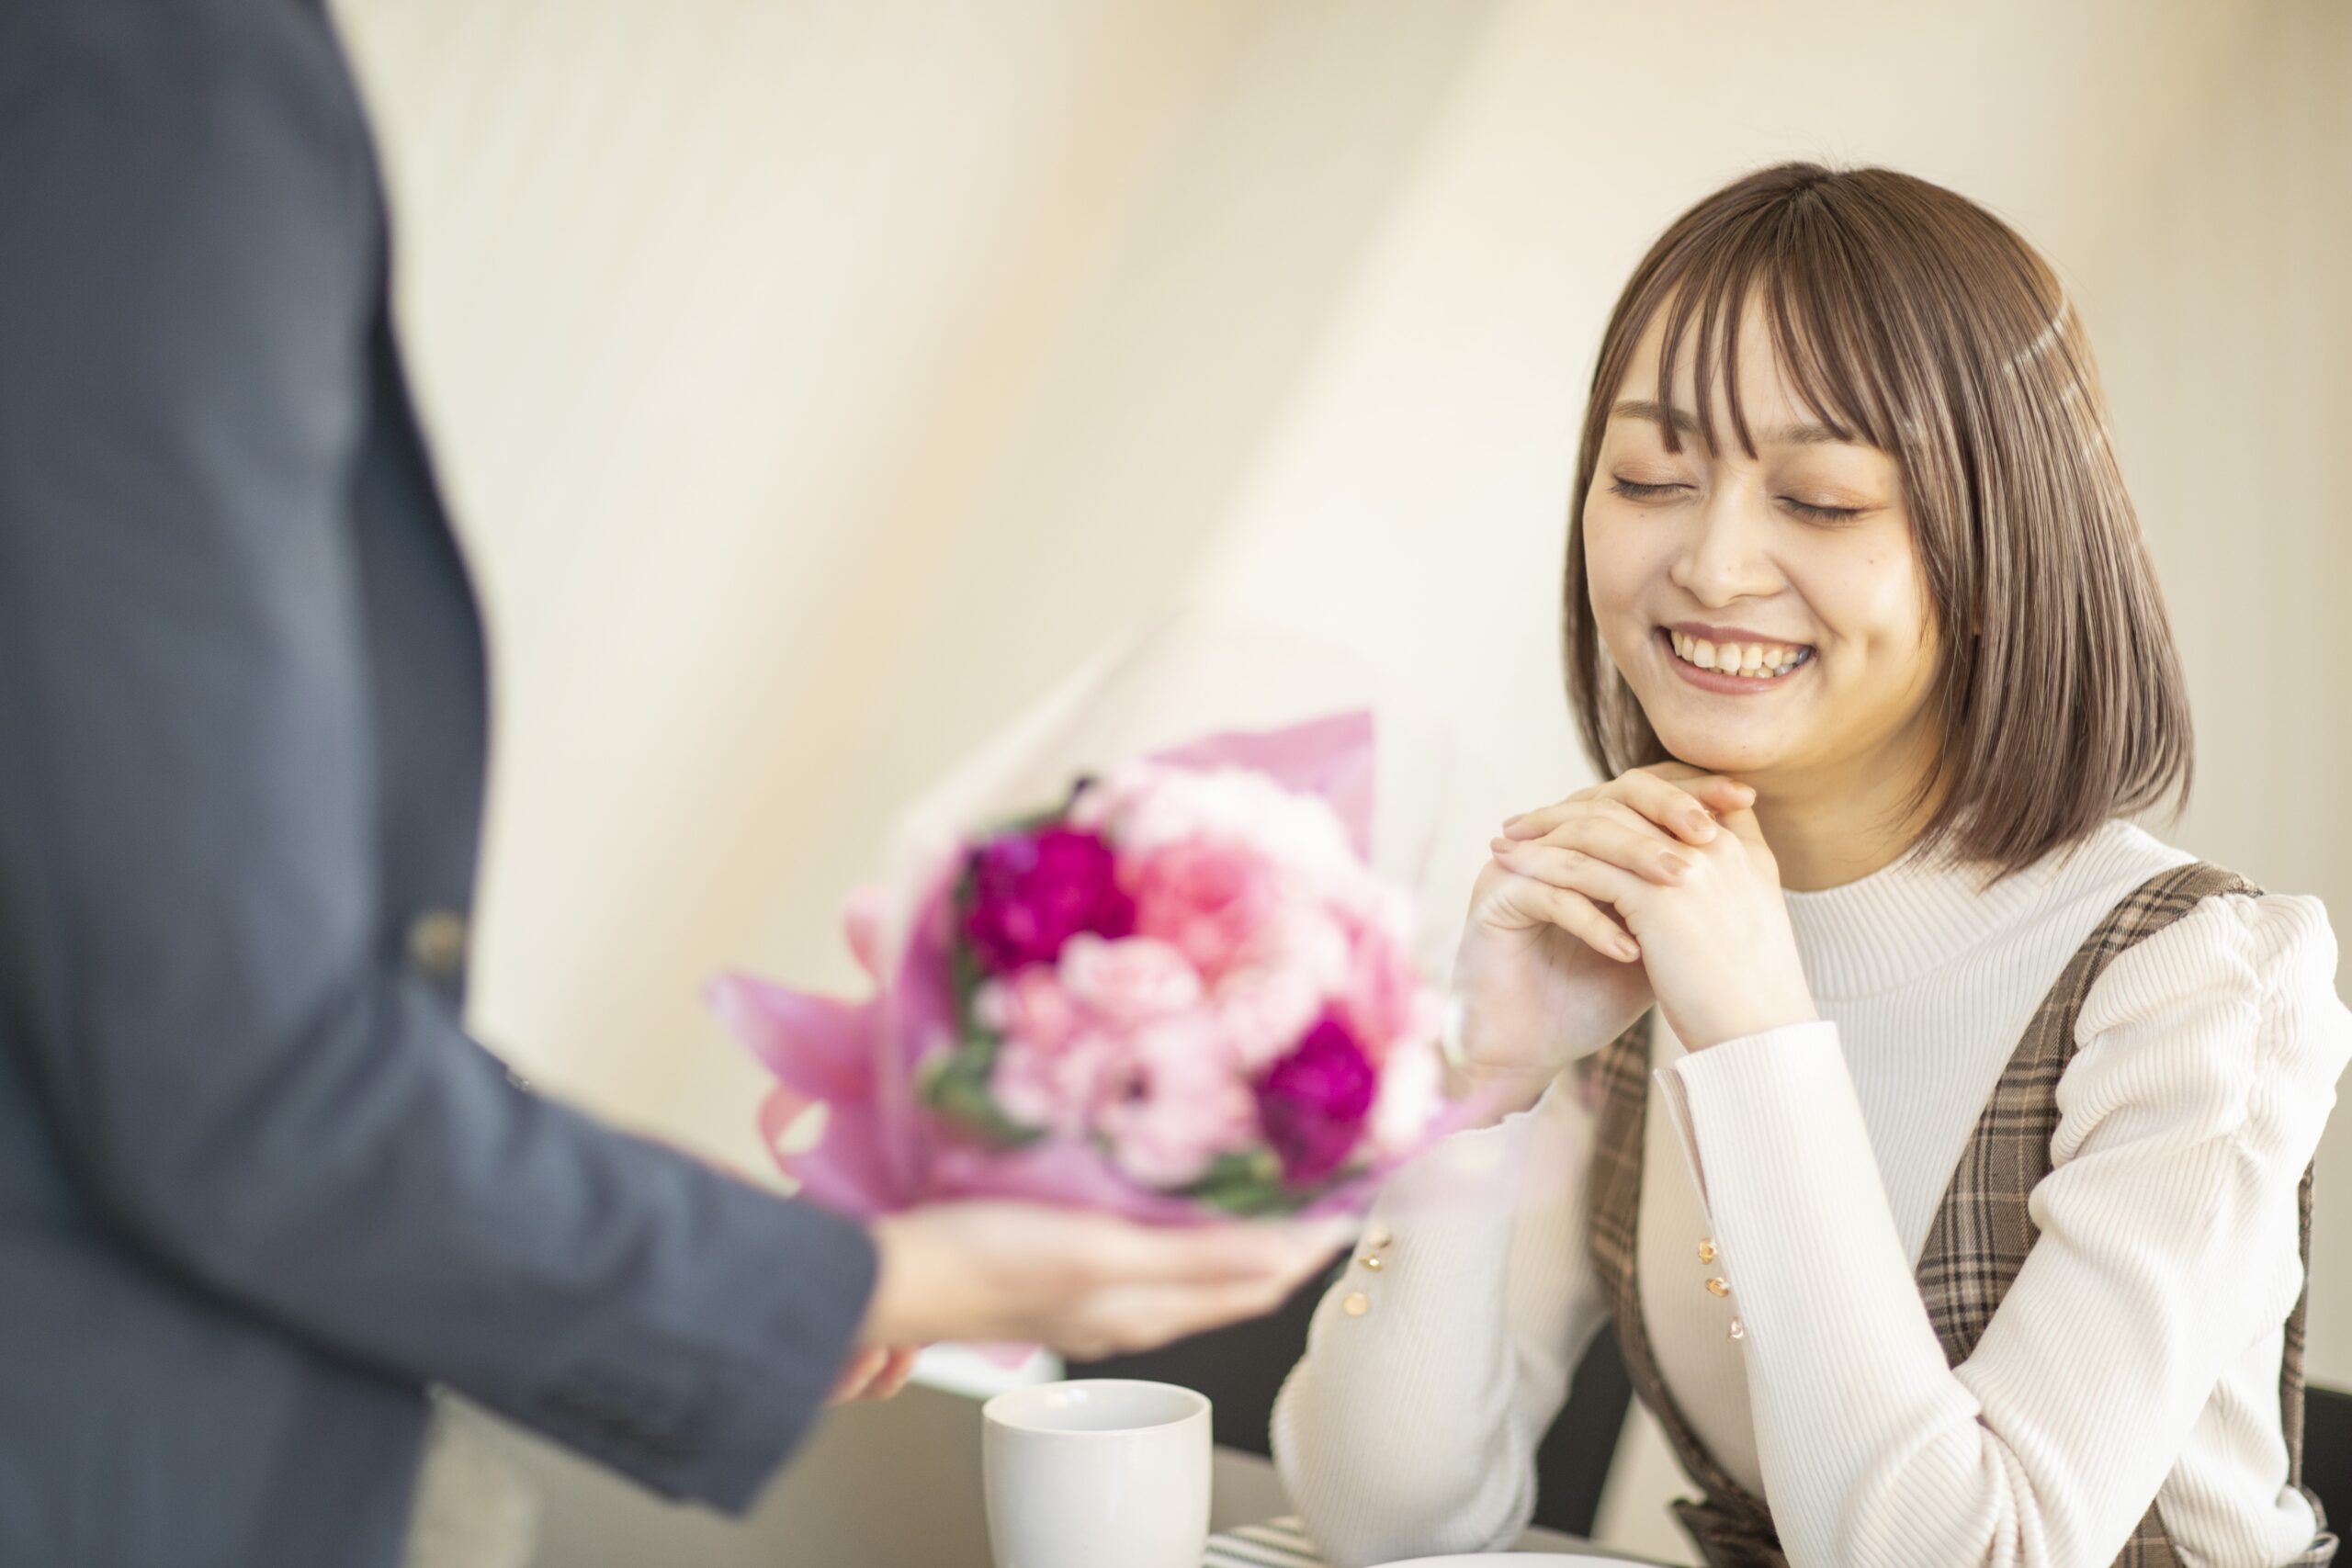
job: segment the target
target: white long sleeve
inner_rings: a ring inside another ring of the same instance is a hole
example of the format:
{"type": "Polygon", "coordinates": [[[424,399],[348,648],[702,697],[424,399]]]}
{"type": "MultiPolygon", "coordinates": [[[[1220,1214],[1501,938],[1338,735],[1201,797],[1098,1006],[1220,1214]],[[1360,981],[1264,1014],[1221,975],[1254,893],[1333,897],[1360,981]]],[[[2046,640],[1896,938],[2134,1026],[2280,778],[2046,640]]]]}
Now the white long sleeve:
{"type": "MultiPolygon", "coordinates": [[[[1686,1055],[1658,1074],[1692,1153],[1744,1336],[1749,1401],[1767,1495],[1792,1564],[2108,1564],[2201,1427],[2259,1450],[2239,1472],[2285,1471],[2275,1399],[2280,1323],[2300,1292],[2295,1198],[2352,1049],[2352,1027],[2333,991],[2335,945],[2314,899],[2215,899],[2115,960],[2082,1010],[2078,1054],[2061,1082],[2052,1171],[2031,1196],[2037,1244],[1973,1354],[1958,1369],[1946,1366],[1899,1240],[1834,1023],[1793,1027],[1686,1055]]],[[[2277,1492],[2165,1514],[2192,1561],[2258,1564],[2289,1559],[2310,1540],[2313,1520],[2299,1495],[2277,1492]]]]}
{"type": "MultiPolygon", "coordinates": [[[[2186,1563],[2237,1565],[2288,1561],[2309,1540],[2309,1506],[2287,1488],[2277,1407],[2279,1324],[2301,1284],[2293,1196],[2352,1052],[2352,1023],[2332,989],[2335,948],[2318,904],[2293,897],[2212,901],[2113,963],[2083,1010],[2050,1176],[2032,1198],[2041,1241],[1972,1359],[1946,1366],[1911,1275],[1961,1148],[2041,998],[2075,948],[2124,892],[2187,857],[2120,822],[2067,853],[1984,890],[1973,874],[1903,863],[1847,887],[1788,898],[1823,1025],[1724,1044],[1689,1058],[1666,1038],[1645,1156],[1639,1269],[1649,1340],[1679,1407],[1732,1474],[1770,1499],[1794,1564],[2104,1564],[2153,1495],[2186,1563]],[[1711,1231],[1721,1257],[1700,1268],[1691,1245],[1711,1231]],[[1727,1303],[1702,1288],[1716,1273],[1732,1282],[1727,1303]]],[[[1531,1456],[1605,1306],[1590,1265],[1583,1201],[1590,1125],[1565,1084],[1534,1111],[1455,1140],[1390,1183],[1373,1219],[1396,1238],[1377,1274],[1352,1264],[1323,1303],[1275,1413],[1275,1456],[1296,1506],[1339,1563],[1506,1545],[1531,1509],[1531,1456]]]]}
{"type": "Polygon", "coordinates": [[[1607,1312],[1586,1246],[1583,1170],[1589,1158],[1589,1119],[1565,1077],[1531,1110],[1445,1140],[1389,1180],[1370,1217],[1366,1237],[1389,1236],[1376,1272],[1353,1260],[1317,1307],[1306,1355],[1282,1388],[1272,1422],[1273,1455],[1289,1496],[1324,1551],[1339,1568],[1506,1545],[1524,1529],[1534,1506],[1533,1452],[1563,1402],[1575,1368],[1607,1312]]]}

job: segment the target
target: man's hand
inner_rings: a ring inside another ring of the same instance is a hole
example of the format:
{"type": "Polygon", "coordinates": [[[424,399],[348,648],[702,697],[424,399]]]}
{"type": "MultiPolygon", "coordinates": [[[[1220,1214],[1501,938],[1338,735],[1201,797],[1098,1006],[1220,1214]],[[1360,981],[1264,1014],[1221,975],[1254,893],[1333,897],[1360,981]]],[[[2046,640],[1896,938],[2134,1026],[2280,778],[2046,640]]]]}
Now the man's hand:
{"type": "Polygon", "coordinates": [[[883,1218],[873,1226],[881,1269],[859,1342],[870,1347],[951,1340],[1037,1342],[1082,1359],[1137,1351],[1272,1311],[1353,1237],[1356,1222],[1240,1222],[1184,1228],[1152,1226],[1101,1214],[1029,1203],[975,1201],[936,1205],[883,1218]]]}
{"type": "Polygon", "coordinates": [[[827,1400],[829,1406],[860,1401],[883,1401],[893,1397],[903,1389],[920,1356],[920,1347],[877,1346],[854,1348],[827,1400]]]}

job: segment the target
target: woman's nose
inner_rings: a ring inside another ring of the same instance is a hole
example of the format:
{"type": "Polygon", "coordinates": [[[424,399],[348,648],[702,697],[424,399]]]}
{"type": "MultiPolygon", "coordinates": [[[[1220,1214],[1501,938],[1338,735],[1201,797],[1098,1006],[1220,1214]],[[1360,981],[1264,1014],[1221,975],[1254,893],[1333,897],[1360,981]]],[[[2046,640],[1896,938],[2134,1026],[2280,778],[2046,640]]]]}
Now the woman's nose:
{"type": "Polygon", "coordinates": [[[1690,532],[1669,572],[1670,580],[1702,604],[1716,607],[1745,599],[1769,596],[1781,587],[1781,575],[1767,548],[1770,519],[1760,495],[1750,495],[1740,486],[1720,486],[1690,515],[1690,532]]]}

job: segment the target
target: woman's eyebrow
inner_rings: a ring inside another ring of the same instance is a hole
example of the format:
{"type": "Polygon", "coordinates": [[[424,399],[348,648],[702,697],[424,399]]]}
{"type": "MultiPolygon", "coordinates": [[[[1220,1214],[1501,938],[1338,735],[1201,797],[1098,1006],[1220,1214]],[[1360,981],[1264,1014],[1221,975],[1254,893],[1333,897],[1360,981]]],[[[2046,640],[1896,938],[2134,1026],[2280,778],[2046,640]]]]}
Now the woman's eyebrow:
{"type": "MultiPolygon", "coordinates": [[[[1695,415],[1689,411],[1647,400],[1631,400],[1618,402],[1611,407],[1611,418],[1622,417],[1644,421],[1672,429],[1703,444],[1703,439],[1695,415]]],[[[1819,423],[1799,423],[1764,434],[1761,445],[1867,445],[1819,423]]]]}

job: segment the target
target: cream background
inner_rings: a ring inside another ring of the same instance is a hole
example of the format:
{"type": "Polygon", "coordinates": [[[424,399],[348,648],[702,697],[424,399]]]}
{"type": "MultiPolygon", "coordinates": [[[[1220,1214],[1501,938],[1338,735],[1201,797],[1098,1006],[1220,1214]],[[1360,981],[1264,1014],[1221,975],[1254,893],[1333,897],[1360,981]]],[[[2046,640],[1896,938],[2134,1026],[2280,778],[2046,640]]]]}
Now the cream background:
{"type": "MultiPolygon", "coordinates": [[[[1487,766],[1457,886],[1465,888],[1484,822],[1585,783],[1560,699],[1555,645],[1564,495],[1583,384],[1614,288],[1664,221],[1736,171],[1790,154],[1898,164],[1986,200],[2047,249],[2073,284],[2104,361],[2120,442],[2192,674],[2204,769],[2179,840],[2278,888],[2320,892],[2352,927],[2352,836],[2339,795],[2352,763],[2352,671],[2339,631],[2352,558],[2339,445],[2351,418],[2352,10],[2326,0],[1680,4],[1634,7],[1550,0],[339,0],[384,141],[401,231],[401,307],[424,403],[493,626],[498,734],[476,1021],[530,1075],[616,1117],[752,1161],[747,1109],[759,1079],[701,1015],[695,988],[722,964],[845,984],[834,911],[898,804],[1100,642],[1172,604],[1202,599],[1340,638],[1413,673],[1453,702],[1487,766]]],[[[2352,1382],[2352,1132],[2324,1151],[2312,1350],[2321,1375],[2352,1382]]],[[[1655,1435],[1639,1432],[1609,1503],[1611,1539],[1670,1548],[1655,1435]]]]}

